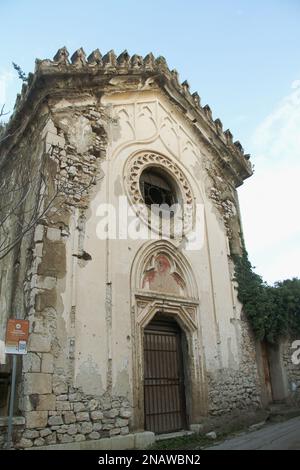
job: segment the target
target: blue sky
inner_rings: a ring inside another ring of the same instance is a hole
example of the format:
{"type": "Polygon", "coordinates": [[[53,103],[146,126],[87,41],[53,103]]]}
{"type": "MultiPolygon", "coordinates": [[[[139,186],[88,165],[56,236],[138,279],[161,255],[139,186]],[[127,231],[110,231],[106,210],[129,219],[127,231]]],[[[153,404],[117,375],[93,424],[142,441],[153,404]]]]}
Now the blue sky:
{"type": "Polygon", "coordinates": [[[203,105],[208,103],[212,109],[214,118],[220,117],[225,129],[230,127],[235,139],[240,140],[247,153],[251,153],[256,172],[239,190],[245,236],[250,257],[258,272],[270,282],[293,276],[299,276],[300,256],[300,219],[299,214],[300,180],[300,0],[184,0],[152,0],[147,2],[142,0],[87,0],[83,1],[67,0],[44,2],[33,0],[0,0],[1,34],[0,79],[0,104],[5,102],[7,111],[12,109],[16,94],[22,86],[10,64],[13,60],[26,72],[33,71],[35,58],[52,58],[58,48],[66,45],[70,53],[82,46],[88,54],[97,47],[104,53],[111,49],[118,53],[126,49],[131,54],[145,55],[149,52],[165,56],[170,67],[177,69],[182,80],[188,79],[192,91],[198,90],[203,105]]]}

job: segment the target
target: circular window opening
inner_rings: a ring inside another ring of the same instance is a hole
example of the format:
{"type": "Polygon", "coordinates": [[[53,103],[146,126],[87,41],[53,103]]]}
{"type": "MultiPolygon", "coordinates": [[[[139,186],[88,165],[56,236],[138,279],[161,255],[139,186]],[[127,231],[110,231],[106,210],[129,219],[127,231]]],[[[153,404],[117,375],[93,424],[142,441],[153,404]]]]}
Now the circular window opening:
{"type": "Polygon", "coordinates": [[[150,206],[154,204],[157,205],[165,205],[170,207],[178,202],[177,197],[177,193],[176,189],[172,180],[167,173],[155,167],[151,167],[144,170],[141,175],[140,180],[140,188],[142,196],[146,205],[150,206]]]}

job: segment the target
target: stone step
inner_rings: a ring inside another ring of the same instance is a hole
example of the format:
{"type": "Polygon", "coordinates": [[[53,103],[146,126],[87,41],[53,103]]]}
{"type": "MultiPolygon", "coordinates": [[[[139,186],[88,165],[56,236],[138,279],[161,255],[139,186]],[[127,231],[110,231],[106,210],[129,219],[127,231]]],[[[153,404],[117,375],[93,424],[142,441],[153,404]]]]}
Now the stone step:
{"type": "Polygon", "coordinates": [[[162,434],[155,435],[155,440],[157,441],[161,441],[169,439],[172,439],[180,437],[189,436],[193,435],[194,433],[193,431],[183,430],[179,431],[170,433],[162,434]]]}

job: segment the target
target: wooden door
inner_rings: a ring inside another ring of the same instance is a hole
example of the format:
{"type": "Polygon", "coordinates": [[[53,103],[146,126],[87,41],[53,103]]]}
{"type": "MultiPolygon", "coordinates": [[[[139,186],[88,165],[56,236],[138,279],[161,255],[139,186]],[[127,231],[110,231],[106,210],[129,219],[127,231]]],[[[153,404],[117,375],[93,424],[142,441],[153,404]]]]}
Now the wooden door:
{"type": "Polygon", "coordinates": [[[158,434],[172,432],[186,428],[185,396],[184,389],[184,382],[183,363],[181,341],[181,332],[178,326],[175,322],[171,323],[155,321],[157,322],[151,322],[145,330],[144,339],[144,395],[145,417],[145,429],[158,434]]]}

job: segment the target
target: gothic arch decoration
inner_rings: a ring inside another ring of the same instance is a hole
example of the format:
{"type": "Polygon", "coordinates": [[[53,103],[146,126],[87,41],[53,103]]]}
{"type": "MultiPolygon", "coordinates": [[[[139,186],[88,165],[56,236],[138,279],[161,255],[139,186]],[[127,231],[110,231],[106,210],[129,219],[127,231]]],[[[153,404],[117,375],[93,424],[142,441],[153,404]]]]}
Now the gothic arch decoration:
{"type": "Polygon", "coordinates": [[[133,263],[131,272],[132,314],[132,329],[134,340],[133,357],[134,405],[137,409],[133,426],[137,429],[143,428],[144,418],[144,403],[143,384],[144,364],[143,360],[144,336],[144,330],[158,312],[174,318],[184,332],[188,347],[187,365],[189,385],[191,393],[191,398],[188,412],[192,422],[198,422],[201,415],[206,414],[207,404],[207,397],[204,354],[203,349],[201,328],[198,317],[199,304],[197,286],[191,267],[188,261],[172,242],[164,240],[146,243],[138,252],[133,263]]]}
{"type": "Polygon", "coordinates": [[[146,267],[141,280],[142,285],[141,287],[145,290],[161,292],[167,292],[184,296],[186,292],[186,283],[175,260],[164,253],[157,253],[151,257],[146,267]]]}
{"type": "Polygon", "coordinates": [[[133,267],[131,277],[131,286],[135,293],[161,293],[186,299],[198,301],[198,294],[196,282],[190,265],[185,256],[177,249],[175,245],[166,240],[160,240],[148,243],[141,248],[137,254],[133,267]]]}
{"type": "MultiPolygon", "coordinates": [[[[162,170],[168,174],[175,182],[179,192],[179,202],[184,209],[183,212],[184,216],[182,222],[182,226],[178,232],[181,236],[191,230],[193,226],[195,210],[194,196],[188,180],[184,173],[177,163],[168,157],[157,152],[148,152],[144,151],[133,155],[127,161],[124,168],[123,178],[125,182],[125,187],[126,193],[135,211],[144,222],[149,225],[148,217],[143,197],[140,188],[140,178],[143,171],[149,167],[155,167],[162,170]]],[[[175,237],[177,232],[175,226],[175,237]]]]}

